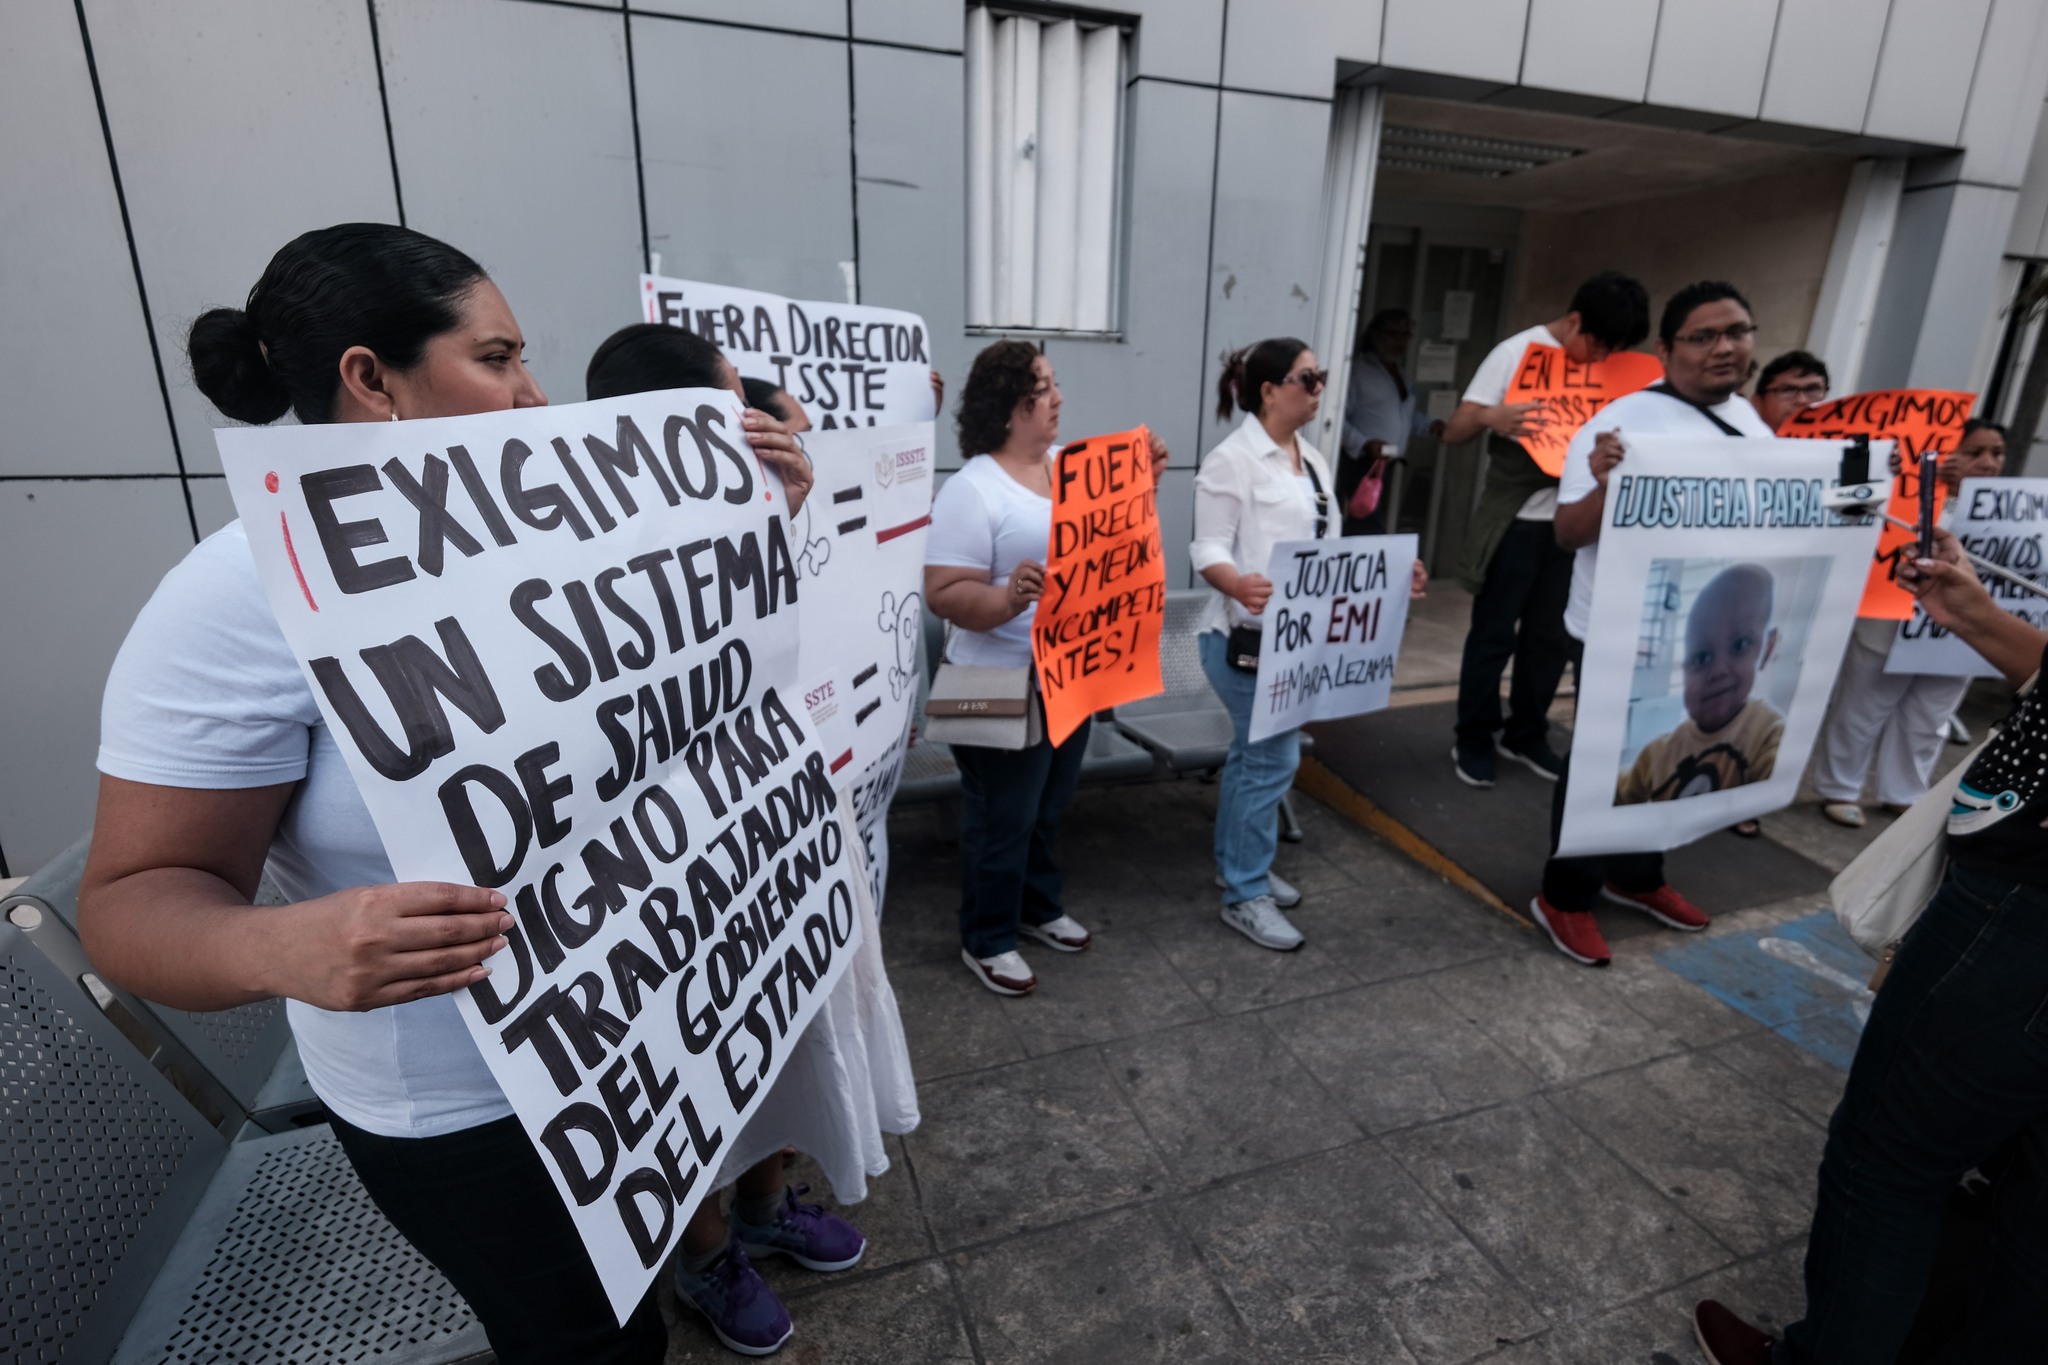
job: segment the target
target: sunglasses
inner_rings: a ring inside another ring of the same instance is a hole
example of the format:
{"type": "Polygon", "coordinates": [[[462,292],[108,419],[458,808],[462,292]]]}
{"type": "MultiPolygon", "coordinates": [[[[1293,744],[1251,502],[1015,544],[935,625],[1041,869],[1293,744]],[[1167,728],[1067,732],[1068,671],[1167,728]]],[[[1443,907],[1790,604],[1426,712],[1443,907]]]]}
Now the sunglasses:
{"type": "Polygon", "coordinates": [[[1288,375],[1281,383],[1298,383],[1308,395],[1313,396],[1320,392],[1328,380],[1329,374],[1327,370],[1305,370],[1288,375]]]}

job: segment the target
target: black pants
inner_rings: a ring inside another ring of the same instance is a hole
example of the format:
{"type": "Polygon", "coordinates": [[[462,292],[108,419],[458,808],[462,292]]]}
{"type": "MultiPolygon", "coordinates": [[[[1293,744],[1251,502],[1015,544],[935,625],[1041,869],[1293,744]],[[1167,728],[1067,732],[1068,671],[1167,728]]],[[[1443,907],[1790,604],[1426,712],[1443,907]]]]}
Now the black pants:
{"type": "Polygon", "coordinates": [[[2006,1146],[2014,1158],[1992,1181],[1992,1236],[1977,1264],[1968,1325],[1940,1358],[1944,1365],[2036,1365],[2048,1352],[2048,1001],[2048,890],[1954,863],[1935,897],[1906,937],[1862,1034],[1843,1096],[1830,1122],[1805,1266],[1806,1315],[1786,1328],[1773,1359],[1781,1365],[1891,1365],[1906,1340],[1936,1255],[1943,1209],[1960,1176],[2006,1146]]]}
{"type": "Polygon", "coordinates": [[[1662,852],[1561,857],[1556,855],[1565,807],[1570,774],[1569,755],[1555,787],[1550,822],[1550,856],[1545,865],[1542,878],[1542,894],[1552,907],[1561,911],[1590,911],[1603,883],[1610,882],[1622,890],[1641,892],[1653,891],[1665,884],[1662,852]]]}
{"type": "Polygon", "coordinates": [[[1075,793],[1085,755],[1091,722],[1085,722],[1057,747],[1047,740],[1017,751],[956,744],[952,751],[962,778],[960,927],[963,947],[977,958],[993,957],[1015,948],[1020,923],[1045,924],[1062,916],[1062,877],[1052,852],[1059,819],[1075,793]]]}
{"type": "Polygon", "coordinates": [[[1548,714],[1570,655],[1572,642],[1562,623],[1572,581],[1573,554],[1557,546],[1552,522],[1519,520],[1512,522],[1489,563],[1482,590],[1475,596],[1460,671],[1456,732],[1459,742],[1482,749],[1503,726],[1499,683],[1511,657],[1514,663],[1504,741],[1511,748],[1521,748],[1548,736],[1548,714]]]}
{"type": "Polygon", "coordinates": [[[436,1137],[395,1139],[372,1134],[335,1118],[333,1130],[372,1199],[407,1241],[442,1272],[480,1320],[501,1365],[660,1365],[666,1353],[666,1329],[652,1287],[623,1327],[618,1325],[601,1283],[554,1183],[518,1120],[511,1117],[436,1137]]]}

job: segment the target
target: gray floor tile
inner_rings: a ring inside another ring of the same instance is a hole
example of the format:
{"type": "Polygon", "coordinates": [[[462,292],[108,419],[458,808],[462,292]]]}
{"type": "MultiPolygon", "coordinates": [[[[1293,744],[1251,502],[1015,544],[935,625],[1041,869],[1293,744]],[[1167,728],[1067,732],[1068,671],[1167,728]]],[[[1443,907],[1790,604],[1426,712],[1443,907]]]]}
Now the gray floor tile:
{"type": "Polygon", "coordinates": [[[1535,945],[1533,937],[1502,915],[1440,879],[1388,852],[1371,866],[1354,897],[1334,904],[1327,896],[1292,913],[1296,923],[1307,936],[1366,983],[1417,974],[1505,954],[1529,952],[1535,945]]]}
{"type": "Polygon", "coordinates": [[[1009,1063],[1027,1055],[1011,1020],[1012,1011],[1026,1000],[1001,998],[978,983],[956,952],[947,960],[892,964],[889,969],[906,1035],[915,1076],[922,1082],[1009,1063]]]}
{"type": "Polygon", "coordinates": [[[1224,924],[1213,905],[1206,911],[1146,925],[1145,934],[1201,999],[1218,1013],[1233,1014],[1342,989],[1355,984],[1356,978],[1313,940],[1295,951],[1283,953],[1263,948],[1224,924]]]}
{"type": "Polygon", "coordinates": [[[1748,1084],[1790,1106],[1824,1128],[1840,1100],[1847,1074],[1771,1031],[1761,1031],[1709,1049],[1708,1055],[1735,1071],[1748,1084]]]}
{"type": "Polygon", "coordinates": [[[1269,1358],[1278,1361],[1459,1362],[1493,1347],[1499,1338],[1524,1336],[1546,1324],[1522,1290],[1503,1278],[1394,1162],[1371,1144],[1360,1144],[1312,1162],[1299,1162],[1203,1192],[1173,1206],[1174,1215],[1194,1239],[1269,1358]]]}
{"type": "Polygon", "coordinates": [[[1608,968],[1602,970],[1603,984],[1615,991],[1643,1018],[1697,1048],[1761,1029],[1761,1024],[1658,963],[1653,953],[1659,948],[1680,942],[1680,935],[1664,930],[1649,952],[1630,951],[1618,954],[1608,968]]]}
{"type": "Polygon", "coordinates": [[[1158,1208],[1149,1206],[1007,1240],[962,1256],[958,1272],[983,1356],[990,1365],[1021,1365],[1025,1362],[1133,1365],[1170,1361],[1177,1365],[1238,1365],[1255,1358],[1251,1341],[1192,1247],[1158,1208]]]}
{"type": "Polygon", "coordinates": [[[1103,1053],[1172,1174],[1183,1187],[1355,1141],[1363,1135],[1256,1016],[1242,1016],[1153,1034],[1108,1046],[1103,1053]]]}
{"type": "Polygon", "coordinates": [[[1681,1050],[1684,1040],[1651,1022],[1631,1008],[1623,994],[1604,983],[1604,973],[1571,962],[1552,951],[1533,951],[1451,969],[1432,978],[1432,985],[1464,1015],[1548,1083],[1559,1083],[1632,1065],[1681,1050]]]}
{"type": "Polygon", "coordinates": [[[1021,947],[1040,983],[1033,995],[1010,1002],[1017,1007],[1009,1017],[1028,1054],[1043,1055],[1211,1017],[1211,1012],[1140,929],[1134,927],[1094,929],[1093,945],[1082,953],[1061,953],[1027,942],[1021,947]]]}
{"type": "Polygon", "coordinates": [[[1810,1122],[1772,1099],[1755,1094],[1725,1068],[1702,1055],[1690,1054],[1658,1061],[1640,1069],[1594,1079],[1551,1096],[1556,1106],[1668,1195],[1739,1256],[1757,1254],[1803,1232],[1812,1214],[1815,1176],[1825,1135],[1810,1122]]]}
{"type": "Polygon", "coordinates": [[[1546,1312],[1561,1317],[1588,1315],[1691,1278],[1729,1260],[1728,1253],[1655,1190],[1538,1097],[1387,1137],[1384,1146],[1472,1239],[1524,1287],[1546,1312]]]}
{"type": "Polygon", "coordinates": [[[1434,991],[1427,978],[1407,978],[1320,997],[1265,1012],[1266,1022],[1337,1101],[1371,1133],[1450,1116],[1533,1092],[1541,1084],[1536,1075],[1503,1050],[1434,991]]]}
{"type": "Polygon", "coordinates": [[[1163,1189],[1167,1177],[1124,1097],[1095,1053],[1086,1052],[1039,1059],[926,1085],[919,1092],[924,1121],[904,1142],[923,1194],[926,1216],[938,1247],[948,1249],[1094,1213],[1163,1189]]]}
{"type": "MultiPolygon", "coordinates": [[[[795,1334],[778,1359],[797,1365],[829,1361],[836,1365],[967,1365],[975,1359],[953,1289],[942,1262],[929,1260],[879,1275],[865,1275],[845,1284],[829,1284],[789,1303],[795,1334]]],[[[663,1292],[672,1324],[666,1365],[729,1365],[739,1358],[722,1346],[693,1311],[677,1308],[671,1295],[663,1292]]]]}

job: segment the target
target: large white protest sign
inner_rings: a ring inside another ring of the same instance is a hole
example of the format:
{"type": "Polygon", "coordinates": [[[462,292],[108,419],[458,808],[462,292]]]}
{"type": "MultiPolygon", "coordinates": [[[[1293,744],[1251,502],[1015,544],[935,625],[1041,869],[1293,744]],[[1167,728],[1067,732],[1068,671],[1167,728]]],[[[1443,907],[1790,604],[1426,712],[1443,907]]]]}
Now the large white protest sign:
{"type": "Polygon", "coordinates": [[[1277,543],[1266,573],[1275,588],[1265,610],[1250,739],[1255,742],[1312,721],[1329,720],[1385,708],[1389,702],[1395,664],[1406,621],[1417,536],[1405,534],[1277,543]]]}
{"type": "MultiPolygon", "coordinates": [[[[1948,526],[1969,553],[2048,588],[2048,562],[2044,562],[2043,532],[2048,526],[2048,478],[1976,478],[1963,481],[1950,511],[1948,526]]],[[[1916,605],[1909,620],[1903,622],[1885,664],[1887,673],[1974,677],[1997,676],[1999,671],[1957,637],[1935,623],[1916,605]]],[[[2004,609],[2038,629],[2048,629],[2048,599],[1996,575],[1981,574],[1988,592],[2004,609]]]]}
{"type": "Polygon", "coordinates": [[[1877,522],[1846,520],[1822,506],[1823,490],[1837,480],[1841,448],[1834,443],[1690,436],[1635,436],[1608,479],[1559,852],[1574,855],[1668,849],[1792,802],[1826,708],[1878,538],[1877,522]]]}
{"type": "Polygon", "coordinates": [[[818,428],[887,425],[933,420],[936,415],[927,329],[922,318],[908,311],[864,305],[792,299],[765,291],[646,274],[640,275],[641,312],[645,321],[675,324],[716,344],[743,377],[763,379],[782,387],[805,408],[818,428]]]}
{"type": "Polygon", "coordinates": [[[225,470],[274,610],[348,762],[398,876],[502,888],[517,922],[486,979],[456,997],[480,1050],[550,1170],[622,1321],[641,1297],[797,1038],[862,942],[856,861],[821,747],[802,704],[797,615],[805,588],[781,487],[749,450],[733,394],[697,389],[441,420],[226,430],[218,434],[225,470]]]}
{"type": "Polygon", "coordinates": [[[887,873],[886,812],[899,782],[922,670],[923,560],[933,492],[934,430],[930,421],[890,427],[855,427],[806,435],[816,485],[791,530],[802,585],[800,663],[807,709],[827,742],[833,779],[852,790],[874,904],[883,905],[887,873]]]}

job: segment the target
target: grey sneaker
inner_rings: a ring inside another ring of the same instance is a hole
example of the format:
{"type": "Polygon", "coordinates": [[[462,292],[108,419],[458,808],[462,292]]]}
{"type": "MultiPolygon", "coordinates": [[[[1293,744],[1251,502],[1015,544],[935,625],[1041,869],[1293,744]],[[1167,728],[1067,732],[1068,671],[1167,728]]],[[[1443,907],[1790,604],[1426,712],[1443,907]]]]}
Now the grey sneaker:
{"type": "MultiPolygon", "coordinates": [[[[1280,909],[1291,909],[1300,904],[1303,898],[1300,890],[1280,876],[1277,872],[1269,869],[1268,876],[1270,897],[1280,909]]],[[[1220,889],[1227,889],[1227,882],[1220,872],[1214,876],[1214,885],[1220,889]]]]}
{"type": "Polygon", "coordinates": [[[1278,951],[1292,951],[1302,946],[1305,937],[1288,921],[1269,894],[1223,907],[1220,914],[1223,922],[1261,946],[1278,951]]]}

